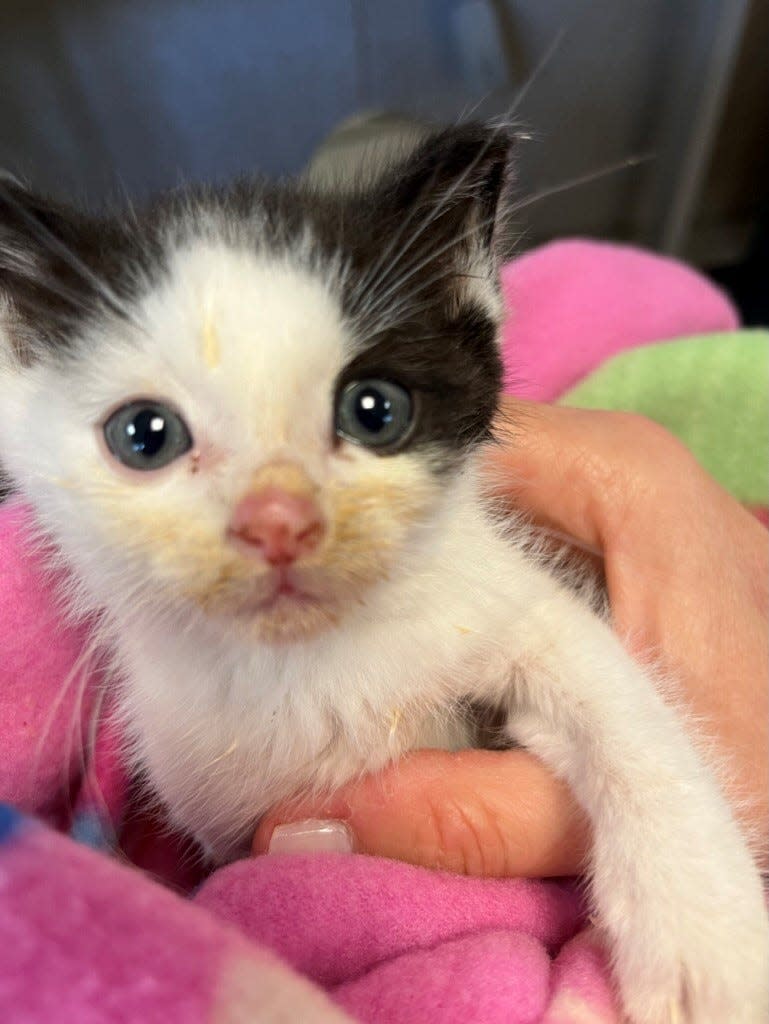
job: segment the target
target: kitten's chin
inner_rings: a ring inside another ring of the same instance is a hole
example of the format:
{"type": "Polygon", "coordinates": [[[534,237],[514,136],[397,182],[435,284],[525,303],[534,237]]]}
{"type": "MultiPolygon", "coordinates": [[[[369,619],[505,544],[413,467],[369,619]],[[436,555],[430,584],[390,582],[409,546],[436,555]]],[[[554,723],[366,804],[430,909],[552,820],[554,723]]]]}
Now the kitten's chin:
{"type": "Polygon", "coordinates": [[[289,644],[309,639],[336,626],[339,620],[339,614],[334,605],[324,600],[299,593],[284,593],[280,592],[251,611],[244,610],[232,618],[236,629],[250,640],[262,643],[289,644]]]}
{"type": "Polygon", "coordinates": [[[207,612],[241,636],[251,642],[285,644],[303,641],[334,627],[339,619],[339,603],[331,594],[312,592],[303,586],[301,581],[288,573],[276,573],[271,576],[266,587],[261,587],[255,592],[239,599],[234,606],[215,608],[209,605],[207,612]]]}
{"type": "Polygon", "coordinates": [[[299,643],[336,627],[345,611],[362,600],[357,590],[339,589],[321,575],[289,569],[274,569],[232,592],[222,594],[214,588],[195,596],[195,603],[216,626],[249,642],[279,644],[299,643]]]}

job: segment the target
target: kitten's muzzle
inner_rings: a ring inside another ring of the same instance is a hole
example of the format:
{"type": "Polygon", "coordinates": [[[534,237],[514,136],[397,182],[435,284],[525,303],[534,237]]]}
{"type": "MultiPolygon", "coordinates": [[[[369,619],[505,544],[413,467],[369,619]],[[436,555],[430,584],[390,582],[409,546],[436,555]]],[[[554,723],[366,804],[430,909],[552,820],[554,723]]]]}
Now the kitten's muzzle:
{"type": "Polygon", "coordinates": [[[250,493],[241,499],[235,509],[227,533],[228,539],[245,557],[256,558],[273,567],[286,566],[315,552],[325,537],[327,527],[322,512],[313,498],[305,495],[295,494],[276,486],[268,486],[255,493],[250,493]]]}

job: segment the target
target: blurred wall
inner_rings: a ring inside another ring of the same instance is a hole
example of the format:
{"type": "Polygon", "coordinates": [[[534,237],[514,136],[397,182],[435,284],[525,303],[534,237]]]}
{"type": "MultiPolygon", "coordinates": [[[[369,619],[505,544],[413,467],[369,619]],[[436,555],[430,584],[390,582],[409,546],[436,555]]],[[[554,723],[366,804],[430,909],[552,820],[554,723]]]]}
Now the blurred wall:
{"type": "Polygon", "coordinates": [[[560,44],[520,101],[514,116],[536,136],[521,148],[520,175],[523,195],[593,172],[625,158],[651,152],[653,160],[532,205],[519,215],[525,243],[574,232],[628,239],[679,252],[707,264],[739,259],[769,191],[766,132],[769,121],[769,4],[761,0],[519,0],[78,0],[4,0],[0,12],[0,163],[46,190],[97,204],[127,194],[134,199],[184,180],[219,179],[256,169],[272,174],[297,171],[336,121],[361,109],[386,108],[451,121],[477,104],[477,115],[496,115],[509,107],[561,30],[560,44]]]}

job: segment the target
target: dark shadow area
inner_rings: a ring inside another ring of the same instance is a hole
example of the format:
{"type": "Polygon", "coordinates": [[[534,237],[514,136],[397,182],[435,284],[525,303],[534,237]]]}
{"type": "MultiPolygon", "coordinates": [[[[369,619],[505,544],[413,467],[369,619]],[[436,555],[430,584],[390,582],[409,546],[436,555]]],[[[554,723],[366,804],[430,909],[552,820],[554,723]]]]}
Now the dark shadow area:
{"type": "Polygon", "coordinates": [[[769,326],[769,217],[765,217],[752,245],[747,259],[737,264],[716,269],[711,272],[711,277],[730,294],[740,311],[745,326],[769,326]]]}

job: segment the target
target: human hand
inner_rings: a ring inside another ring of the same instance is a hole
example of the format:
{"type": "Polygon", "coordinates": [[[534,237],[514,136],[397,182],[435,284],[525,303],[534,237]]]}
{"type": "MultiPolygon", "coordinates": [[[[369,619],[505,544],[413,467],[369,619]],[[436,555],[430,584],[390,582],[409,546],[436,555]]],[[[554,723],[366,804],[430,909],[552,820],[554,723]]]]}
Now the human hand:
{"type": "MultiPolygon", "coordinates": [[[[488,466],[495,489],[544,526],[570,538],[602,560],[615,628],[639,657],[650,655],[677,684],[676,703],[688,711],[709,754],[723,770],[723,782],[738,818],[751,838],[762,869],[769,863],[764,839],[769,818],[768,688],[769,533],[700,467],[688,450],[659,426],[634,415],[569,409],[507,400],[497,430],[502,443],[490,452],[488,466]]],[[[308,819],[337,819],[348,823],[359,851],[470,874],[542,876],[578,873],[590,841],[588,825],[567,788],[525,750],[444,752],[418,750],[381,773],[347,785],[326,800],[277,807],[259,824],[253,850],[266,851],[276,825],[308,819]]]]}

